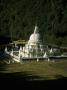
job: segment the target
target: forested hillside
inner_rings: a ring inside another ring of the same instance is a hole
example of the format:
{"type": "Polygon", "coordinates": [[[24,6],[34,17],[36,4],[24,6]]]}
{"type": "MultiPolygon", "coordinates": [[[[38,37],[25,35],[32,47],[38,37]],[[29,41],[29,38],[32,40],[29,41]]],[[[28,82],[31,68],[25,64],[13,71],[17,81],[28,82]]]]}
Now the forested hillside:
{"type": "Polygon", "coordinates": [[[0,36],[11,37],[12,40],[23,39],[28,40],[28,39],[30,35],[33,31],[35,24],[37,24],[39,28],[39,31],[41,35],[41,37],[44,43],[48,43],[55,44],[63,46],[66,46],[67,44],[67,0],[0,0],[0,36]]]}

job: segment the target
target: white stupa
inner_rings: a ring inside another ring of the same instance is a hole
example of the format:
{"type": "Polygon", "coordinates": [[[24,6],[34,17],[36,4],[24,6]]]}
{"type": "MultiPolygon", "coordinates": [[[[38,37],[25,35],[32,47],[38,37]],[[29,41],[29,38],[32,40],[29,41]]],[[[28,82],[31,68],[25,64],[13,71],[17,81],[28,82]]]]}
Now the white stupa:
{"type": "Polygon", "coordinates": [[[42,56],[43,52],[43,48],[41,44],[40,35],[38,31],[38,27],[36,25],[33,33],[32,33],[29,39],[27,44],[23,47],[22,53],[22,57],[25,57],[32,58],[30,57],[34,58],[32,57],[38,57],[42,56]]]}
{"type": "Polygon", "coordinates": [[[32,35],[31,33],[31,35],[28,42],[29,45],[33,45],[39,43],[40,39],[40,36],[38,31],[38,27],[36,25],[33,33],[32,35]]]}

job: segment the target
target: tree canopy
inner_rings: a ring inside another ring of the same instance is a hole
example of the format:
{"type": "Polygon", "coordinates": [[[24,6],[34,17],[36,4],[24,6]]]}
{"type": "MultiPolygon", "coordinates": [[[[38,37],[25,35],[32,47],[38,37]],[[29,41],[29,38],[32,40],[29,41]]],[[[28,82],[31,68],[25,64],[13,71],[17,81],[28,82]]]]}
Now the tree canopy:
{"type": "Polygon", "coordinates": [[[33,31],[35,24],[37,24],[39,28],[39,31],[41,35],[41,37],[44,43],[49,43],[65,46],[67,45],[67,0],[0,0],[0,36],[11,37],[12,40],[23,39],[28,40],[28,39],[30,35],[33,31]]]}

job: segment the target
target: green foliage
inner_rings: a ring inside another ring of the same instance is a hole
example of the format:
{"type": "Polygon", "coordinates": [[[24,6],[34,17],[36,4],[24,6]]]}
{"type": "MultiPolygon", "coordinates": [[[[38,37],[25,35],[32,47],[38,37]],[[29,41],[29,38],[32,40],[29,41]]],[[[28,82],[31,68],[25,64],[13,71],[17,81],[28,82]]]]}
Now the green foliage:
{"type": "Polygon", "coordinates": [[[0,35],[3,36],[7,36],[12,38],[12,40],[19,39],[23,39],[27,40],[28,39],[30,35],[33,31],[35,24],[37,24],[39,28],[39,31],[41,35],[41,37],[44,43],[49,43],[61,45],[61,46],[64,45],[64,46],[67,45],[67,5],[66,0],[18,0],[20,1],[16,0],[1,0],[0,7],[0,35]]]}

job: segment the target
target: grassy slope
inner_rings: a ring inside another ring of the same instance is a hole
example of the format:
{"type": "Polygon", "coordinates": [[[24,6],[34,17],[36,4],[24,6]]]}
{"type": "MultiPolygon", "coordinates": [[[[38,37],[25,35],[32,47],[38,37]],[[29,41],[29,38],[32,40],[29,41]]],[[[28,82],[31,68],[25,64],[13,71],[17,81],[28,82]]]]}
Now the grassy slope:
{"type": "Polygon", "coordinates": [[[17,63],[4,66],[4,68],[3,72],[8,73],[12,73],[21,72],[22,75],[24,71],[26,73],[29,75],[36,76],[38,76],[45,79],[54,79],[63,77],[67,77],[67,69],[66,71],[67,65],[67,61],[65,60],[63,61],[54,62],[50,62],[44,61],[45,62],[41,61],[39,62],[33,61],[29,62],[25,62],[22,64],[17,63]]]}

